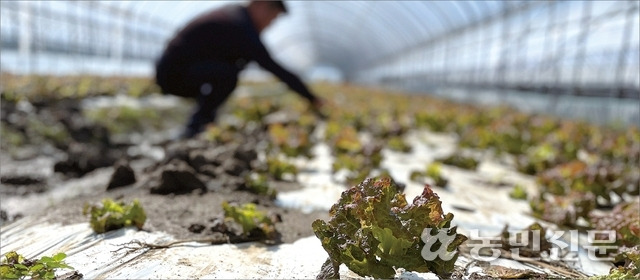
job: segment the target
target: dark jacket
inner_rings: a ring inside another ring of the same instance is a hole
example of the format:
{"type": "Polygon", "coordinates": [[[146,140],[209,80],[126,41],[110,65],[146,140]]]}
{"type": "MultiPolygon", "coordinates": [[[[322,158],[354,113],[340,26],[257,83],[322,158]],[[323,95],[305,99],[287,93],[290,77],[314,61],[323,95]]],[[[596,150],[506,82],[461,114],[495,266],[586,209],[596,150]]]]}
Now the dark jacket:
{"type": "Polygon", "coordinates": [[[263,68],[271,72],[290,87],[294,91],[311,101],[316,99],[298,77],[285,69],[273,60],[260,39],[260,35],[254,26],[246,7],[237,5],[230,5],[204,14],[194,19],[183,28],[176,35],[168,44],[156,66],[156,72],[158,83],[164,89],[166,84],[177,83],[176,80],[183,79],[183,74],[188,72],[189,68],[197,63],[208,62],[219,64],[225,75],[232,75],[236,77],[241,70],[251,61],[255,61],[263,68]]]}

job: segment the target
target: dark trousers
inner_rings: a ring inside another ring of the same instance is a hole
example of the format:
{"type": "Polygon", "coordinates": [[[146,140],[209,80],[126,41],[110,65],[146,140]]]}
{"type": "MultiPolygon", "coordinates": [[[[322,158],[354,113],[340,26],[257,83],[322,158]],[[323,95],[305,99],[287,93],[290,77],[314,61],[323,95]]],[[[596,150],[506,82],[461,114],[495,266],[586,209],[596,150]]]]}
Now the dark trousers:
{"type": "Polygon", "coordinates": [[[237,85],[239,69],[233,65],[218,62],[204,61],[189,66],[186,71],[172,71],[179,74],[173,75],[158,75],[158,83],[162,88],[163,83],[169,85],[163,87],[163,91],[175,94],[181,96],[193,97],[197,104],[185,129],[182,136],[185,138],[190,138],[203,131],[206,125],[215,121],[217,113],[217,109],[227,100],[237,85]],[[168,80],[161,83],[163,79],[168,80]]]}

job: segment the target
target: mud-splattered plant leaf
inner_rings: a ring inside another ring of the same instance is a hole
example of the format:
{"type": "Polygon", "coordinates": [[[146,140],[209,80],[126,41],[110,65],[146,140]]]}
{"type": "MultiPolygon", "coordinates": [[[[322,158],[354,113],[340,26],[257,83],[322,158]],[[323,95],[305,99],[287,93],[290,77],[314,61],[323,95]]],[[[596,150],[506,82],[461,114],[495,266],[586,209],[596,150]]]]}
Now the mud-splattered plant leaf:
{"type": "Polygon", "coordinates": [[[83,215],[90,215],[90,227],[97,233],[103,233],[108,231],[115,230],[125,227],[134,226],[141,230],[146,220],[146,214],[138,200],[135,200],[131,203],[127,205],[123,202],[116,202],[110,199],[103,199],[102,204],[98,205],[93,205],[85,204],[83,211],[83,215]]]}
{"type": "Polygon", "coordinates": [[[358,185],[343,192],[338,202],[332,206],[330,213],[331,217],[330,221],[316,220],[311,226],[334,264],[345,264],[348,268],[362,276],[370,276],[376,278],[392,278],[395,273],[394,267],[420,272],[434,272],[441,275],[446,275],[452,270],[457,256],[457,251],[449,261],[438,258],[428,262],[421,254],[425,244],[421,237],[424,228],[445,229],[448,236],[455,236],[449,244],[443,244],[439,241],[432,245],[436,248],[446,245],[446,252],[454,252],[459,245],[466,240],[465,236],[456,233],[456,228],[449,228],[453,215],[443,213],[439,198],[427,185],[422,194],[414,199],[413,204],[408,204],[404,196],[390,178],[367,179],[358,185]]]}

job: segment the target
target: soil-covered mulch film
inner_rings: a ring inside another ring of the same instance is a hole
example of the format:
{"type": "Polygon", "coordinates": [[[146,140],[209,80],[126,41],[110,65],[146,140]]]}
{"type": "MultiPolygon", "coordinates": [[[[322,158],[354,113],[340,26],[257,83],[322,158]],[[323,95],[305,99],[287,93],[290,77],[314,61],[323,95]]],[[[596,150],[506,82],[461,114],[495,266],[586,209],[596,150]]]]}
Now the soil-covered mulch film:
{"type": "MultiPolygon", "coordinates": [[[[305,189],[297,175],[316,170],[298,170],[295,162],[312,160],[318,143],[328,148],[333,162],[327,163],[332,182],[347,187],[356,186],[373,177],[392,177],[382,164],[387,151],[408,154],[414,149],[406,138],[412,131],[423,130],[453,136],[455,148],[420,170],[406,170],[410,178],[390,178],[395,188],[402,192],[406,180],[423,185],[429,184],[444,192],[452,180],[441,170],[477,170],[480,162],[490,157],[535,180],[533,188],[501,182],[495,183],[502,188],[512,188],[511,199],[529,200],[531,217],[566,230],[614,230],[620,254],[611,256],[620,269],[610,272],[619,275],[640,275],[640,249],[634,246],[640,242],[638,209],[640,176],[640,130],[636,126],[621,127],[601,126],[537,115],[526,115],[506,107],[481,108],[429,98],[348,86],[315,85],[313,90],[333,103],[326,112],[312,112],[302,99],[277,84],[243,84],[220,112],[219,122],[194,139],[182,140],[177,138],[190,113],[192,101],[160,94],[147,79],[80,77],[24,77],[2,75],[0,154],[0,224],[6,225],[25,216],[39,216],[52,223],[71,224],[89,222],[91,217],[82,211],[105,202],[107,198],[124,204],[138,202],[147,215],[141,230],[167,232],[179,240],[209,240],[213,243],[259,241],[271,244],[290,243],[300,238],[319,234],[325,236],[323,246],[329,253],[342,234],[387,239],[398,245],[408,241],[389,236],[384,224],[368,225],[372,231],[340,232],[342,222],[359,220],[362,225],[372,222],[366,217],[352,217],[348,203],[337,208],[350,214],[329,217],[329,211],[302,211],[295,207],[282,207],[277,194],[305,189]],[[317,219],[331,222],[312,226],[317,219]]],[[[331,275],[340,263],[350,264],[336,249],[323,268],[331,275]]],[[[495,272],[496,267],[489,266],[484,275],[502,275],[495,272]]],[[[350,194],[355,201],[362,197],[353,187],[350,194]]],[[[446,273],[462,273],[458,267],[446,273]]],[[[388,270],[369,275],[388,275],[388,270]]],[[[522,277],[543,277],[536,274],[522,277]]]]}

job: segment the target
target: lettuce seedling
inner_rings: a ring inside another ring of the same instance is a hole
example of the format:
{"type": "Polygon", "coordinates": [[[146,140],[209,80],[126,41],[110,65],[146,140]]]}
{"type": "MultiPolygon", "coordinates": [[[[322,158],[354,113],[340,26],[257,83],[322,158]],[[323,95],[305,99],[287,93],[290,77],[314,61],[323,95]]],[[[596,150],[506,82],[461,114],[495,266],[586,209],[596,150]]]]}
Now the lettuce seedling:
{"type": "Polygon", "coordinates": [[[274,157],[267,158],[267,163],[268,173],[276,180],[284,180],[286,174],[290,174],[294,176],[294,177],[298,175],[298,170],[296,166],[287,162],[274,157]]]}
{"type": "Polygon", "coordinates": [[[303,156],[307,158],[313,158],[311,151],[313,144],[310,138],[309,128],[303,127],[297,124],[287,125],[277,123],[268,126],[268,131],[271,148],[276,148],[281,152],[289,157],[303,156]]]}
{"type": "Polygon", "coordinates": [[[339,132],[332,141],[335,152],[339,154],[344,153],[351,154],[355,154],[362,151],[363,147],[363,143],[359,140],[358,132],[355,128],[348,126],[344,126],[339,132]]]}
{"type": "Polygon", "coordinates": [[[417,182],[422,183],[427,177],[432,179],[435,185],[441,187],[446,187],[448,183],[448,179],[442,175],[442,164],[439,162],[433,162],[428,164],[425,169],[421,171],[415,170],[410,173],[410,180],[417,182]]]}
{"type": "Polygon", "coordinates": [[[443,176],[442,173],[442,165],[438,162],[432,162],[427,166],[426,171],[426,176],[427,176],[433,179],[436,186],[442,187],[446,187],[448,183],[448,179],[443,176]]]}
{"type": "Polygon", "coordinates": [[[134,200],[131,204],[126,205],[122,202],[116,202],[110,199],[104,198],[101,205],[93,205],[85,204],[83,210],[83,215],[90,215],[90,227],[97,233],[103,233],[108,231],[115,230],[133,225],[141,230],[146,220],[146,214],[138,200],[134,200]]]}
{"type": "Polygon", "coordinates": [[[391,150],[404,153],[408,153],[412,151],[412,149],[411,145],[406,142],[403,138],[398,136],[393,136],[395,137],[390,137],[388,141],[388,146],[391,150]]]}
{"type": "Polygon", "coordinates": [[[277,191],[273,189],[269,186],[269,184],[266,174],[253,173],[250,175],[246,176],[245,180],[246,182],[246,188],[252,192],[258,194],[267,196],[273,199],[275,199],[277,195],[277,191]]]}
{"type": "Polygon", "coordinates": [[[317,220],[313,222],[312,227],[316,235],[329,255],[329,259],[324,265],[337,267],[342,263],[361,276],[370,276],[376,278],[393,278],[396,267],[419,272],[434,272],[440,275],[451,273],[458,254],[455,250],[467,237],[456,233],[456,227],[449,227],[454,214],[444,214],[438,197],[427,184],[424,189],[423,193],[415,198],[412,204],[408,204],[403,193],[400,193],[398,186],[388,177],[374,179],[370,178],[343,192],[338,202],[332,206],[330,213],[331,217],[329,221],[317,220]],[[451,239],[447,242],[435,241],[430,248],[425,248],[425,243],[421,238],[424,231],[429,228],[433,231],[443,229],[451,239]],[[441,252],[437,255],[423,257],[423,248],[435,255],[434,249],[441,252]]]}
{"type": "Polygon", "coordinates": [[[340,154],[335,157],[334,163],[333,161],[332,166],[332,173],[335,173],[343,169],[354,172],[363,166],[365,166],[366,158],[363,156],[358,154],[354,155],[344,154],[340,154]]]}
{"type": "Polygon", "coordinates": [[[273,221],[269,218],[267,214],[257,209],[256,205],[252,203],[247,203],[240,206],[230,205],[227,201],[223,201],[222,205],[224,212],[225,220],[232,221],[242,226],[244,236],[259,235],[264,237],[268,240],[276,240],[280,234],[276,229],[273,221]]]}
{"type": "Polygon", "coordinates": [[[0,263],[0,279],[22,279],[26,278],[37,279],[56,279],[55,272],[58,269],[74,269],[74,268],[65,263],[64,259],[68,256],[64,253],[59,253],[51,257],[44,256],[37,260],[30,260],[25,258],[15,251],[11,251],[4,255],[0,263]]]}
{"type": "Polygon", "coordinates": [[[469,170],[476,170],[479,164],[478,160],[475,159],[471,157],[461,156],[462,155],[452,155],[446,158],[440,159],[438,161],[444,164],[449,165],[455,166],[461,168],[469,170]]]}
{"type": "Polygon", "coordinates": [[[509,195],[511,198],[519,200],[526,200],[528,195],[525,189],[522,185],[516,184],[513,188],[509,195]]]}
{"type": "Polygon", "coordinates": [[[435,132],[445,132],[451,122],[448,115],[441,112],[433,112],[420,112],[416,113],[414,117],[415,119],[415,123],[417,127],[426,127],[435,132]]]}

